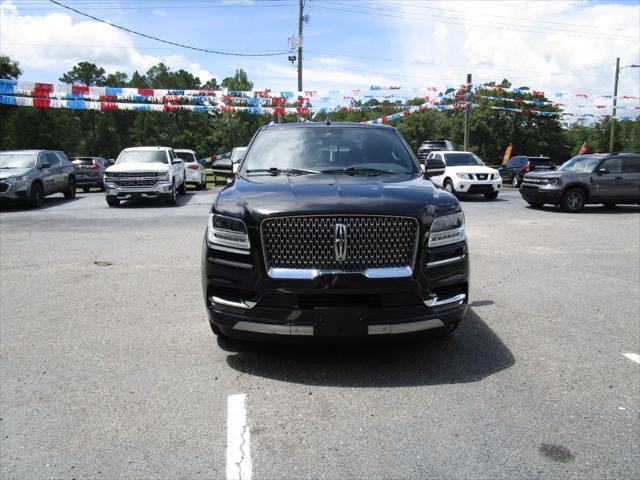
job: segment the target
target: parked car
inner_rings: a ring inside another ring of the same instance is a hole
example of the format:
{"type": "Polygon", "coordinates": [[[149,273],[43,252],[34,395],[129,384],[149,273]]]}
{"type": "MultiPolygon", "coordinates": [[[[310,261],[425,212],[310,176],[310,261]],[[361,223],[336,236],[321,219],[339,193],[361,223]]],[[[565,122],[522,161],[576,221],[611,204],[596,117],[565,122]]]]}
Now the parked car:
{"type": "Polygon", "coordinates": [[[72,163],[74,163],[77,186],[82,188],[84,192],[88,192],[91,187],[97,187],[104,191],[104,175],[106,168],[106,160],[101,157],[72,157],[72,163]]]}
{"type": "Polygon", "coordinates": [[[74,165],[62,151],[42,150],[17,150],[0,152],[0,201],[17,201],[24,202],[34,208],[40,207],[44,201],[45,196],[57,193],[63,193],[66,198],[74,198],[76,194],[76,181],[74,165]]]}
{"type": "Polygon", "coordinates": [[[455,149],[452,143],[448,140],[440,140],[436,141],[430,140],[425,140],[420,146],[418,150],[418,158],[423,165],[429,153],[436,151],[454,151],[455,149]]]}
{"type": "Polygon", "coordinates": [[[515,156],[510,158],[507,163],[500,166],[498,170],[502,179],[505,184],[510,183],[515,189],[522,183],[522,179],[526,173],[537,171],[544,171],[555,170],[555,163],[548,157],[541,156],[537,157],[519,156],[515,156]]]}
{"type": "Polygon", "coordinates": [[[170,204],[175,205],[177,201],[177,194],[186,194],[185,171],[183,161],[177,157],[173,149],[169,147],[134,147],[123,150],[118,157],[115,165],[106,169],[105,180],[106,201],[110,207],[118,206],[122,200],[141,198],[155,198],[164,199],[170,204]]]}
{"type": "Polygon", "coordinates": [[[234,180],[220,191],[211,209],[203,247],[202,266],[203,291],[212,331],[217,335],[254,339],[267,336],[297,340],[333,337],[380,338],[433,330],[445,335],[453,331],[465,315],[468,299],[468,257],[463,213],[456,197],[435,187],[429,176],[444,171],[443,161],[432,160],[424,173],[410,148],[396,129],[386,125],[323,123],[275,124],[261,127],[249,145],[234,180]]]}
{"type": "Polygon", "coordinates": [[[446,168],[442,175],[432,177],[433,183],[453,194],[482,194],[488,200],[496,199],[502,186],[502,181],[497,170],[486,166],[481,159],[471,152],[453,151],[444,151],[440,152],[431,152],[427,158],[426,165],[434,158],[445,162],[446,168]]]}
{"type": "Polygon", "coordinates": [[[559,205],[564,211],[577,212],[583,209],[586,204],[603,204],[608,207],[613,207],[617,204],[633,204],[640,203],[640,154],[636,153],[579,154],[566,162],[556,171],[541,171],[526,174],[520,188],[521,195],[530,205],[537,208],[547,204],[559,205]]]}
{"type": "Polygon", "coordinates": [[[191,184],[195,185],[196,189],[198,190],[207,188],[206,174],[205,167],[197,158],[195,151],[186,149],[176,149],[175,154],[184,161],[186,180],[187,185],[191,184]]]}

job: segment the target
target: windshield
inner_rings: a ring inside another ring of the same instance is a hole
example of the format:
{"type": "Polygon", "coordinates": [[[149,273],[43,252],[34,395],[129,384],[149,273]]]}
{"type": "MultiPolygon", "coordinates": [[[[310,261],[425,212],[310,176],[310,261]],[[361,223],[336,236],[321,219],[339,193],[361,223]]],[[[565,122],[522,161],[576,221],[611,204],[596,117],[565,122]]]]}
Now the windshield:
{"type": "Polygon", "coordinates": [[[596,167],[600,160],[598,157],[582,156],[579,155],[570,159],[566,162],[558,169],[559,171],[576,172],[592,172],[596,167]]]}
{"type": "Polygon", "coordinates": [[[168,164],[169,162],[165,151],[161,150],[124,150],[119,156],[116,163],[119,164],[142,163],[159,163],[168,164]]]}
{"type": "Polygon", "coordinates": [[[180,152],[176,151],[176,156],[186,162],[195,162],[197,161],[196,157],[193,153],[189,152],[180,152]]]}
{"type": "Polygon", "coordinates": [[[35,167],[37,158],[37,154],[33,153],[18,153],[0,152],[0,168],[30,168],[35,167]]]}
{"type": "Polygon", "coordinates": [[[321,127],[272,129],[263,131],[257,136],[248,153],[243,167],[247,172],[272,169],[323,172],[365,171],[375,173],[419,173],[418,167],[407,148],[395,131],[390,129],[358,127],[325,126],[321,127]]]}
{"type": "Polygon", "coordinates": [[[446,165],[449,166],[484,166],[484,164],[475,154],[471,153],[452,153],[445,155],[446,165]]]}

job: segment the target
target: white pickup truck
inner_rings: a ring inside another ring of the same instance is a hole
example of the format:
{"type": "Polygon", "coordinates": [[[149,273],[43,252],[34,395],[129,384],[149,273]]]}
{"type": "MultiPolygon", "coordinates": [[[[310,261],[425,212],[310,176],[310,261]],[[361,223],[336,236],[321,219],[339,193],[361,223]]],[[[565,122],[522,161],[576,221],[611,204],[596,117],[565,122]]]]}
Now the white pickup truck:
{"type": "Polygon", "coordinates": [[[114,165],[106,169],[104,182],[107,202],[109,206],[114,207],[119,205],[121,201],[138,198],[157,198],[164,199],[170,204],[175,205],[177,201],[177,194],[186,194],[185,169],[183,161],[177,157],[173,149],[169,147],[134,147],[123,150],[118,157],[114,165]]]}

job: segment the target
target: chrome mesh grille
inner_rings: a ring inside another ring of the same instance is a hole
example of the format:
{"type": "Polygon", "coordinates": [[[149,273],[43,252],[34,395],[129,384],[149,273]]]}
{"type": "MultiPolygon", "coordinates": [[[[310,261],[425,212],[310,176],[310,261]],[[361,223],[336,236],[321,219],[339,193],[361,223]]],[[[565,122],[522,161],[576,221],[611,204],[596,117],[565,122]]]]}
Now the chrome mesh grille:
{"type": "Polygon", "coordinates": [[[306,216],[302,217],[277,217],[264,220],[261,225],[262,241],[267,268],[316,269],[325,271],[362,272],[368,269],[380,268],[413,267],[419,231],[417,219],[402,217],[369,216],[306,216]],[[337,222],[347,226],[347,254],[345,261],[338,261],[336,257],[334,233],[337,222]]]}

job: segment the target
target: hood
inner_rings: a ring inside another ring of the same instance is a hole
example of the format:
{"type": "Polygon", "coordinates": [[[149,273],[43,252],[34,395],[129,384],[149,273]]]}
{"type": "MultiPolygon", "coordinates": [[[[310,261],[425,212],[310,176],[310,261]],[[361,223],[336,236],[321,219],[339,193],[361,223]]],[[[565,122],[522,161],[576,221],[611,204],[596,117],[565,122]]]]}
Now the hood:
{"type": "Polygon", "coordinates": [[[169,171],[171,165],[160,163],[127,163],[125,164],[116,164],[111,166],[106,169],[106,172],[140,172],[145,171],[164,172],[169,171]]]}
{"type": "Polygon", "coordinates": [[[578,172],[563,172],[555,170],[545,170],[541,171],[536,171],[525,174],[526,177],[545,178],[556,178],[560,177],[573,176],[590,175],[590,173],[578,172]]]}
{"type": "Polygon", "coordinates": [[[500,173],[496,169],[484,166],[477,165],[475,166],[447,166],[447,170],[455,172],[468,173],[481,173],[496,174],[500,173]]]}
{"type": "Polygon", "coordinates": [[[412,216],[427,224],[436,216],[461,211],[457,199],[449,193],[434,186],[431,181],[418,174],[388,175],[351,175],[329,174],[293,175],[257,175],[237,176],[234,181],[219,193],[214,208],[217,213],[243,218],[247,224],[256,226],[265,217],[283,215],[359,214],[412,216]]]}
{"type": "Polygon", "coordinates": [[[34,168],[4,168],[0,170],[0,180],[5,179],[9,177],[19,176],[23,176],[29,174],[34,168]]]}

